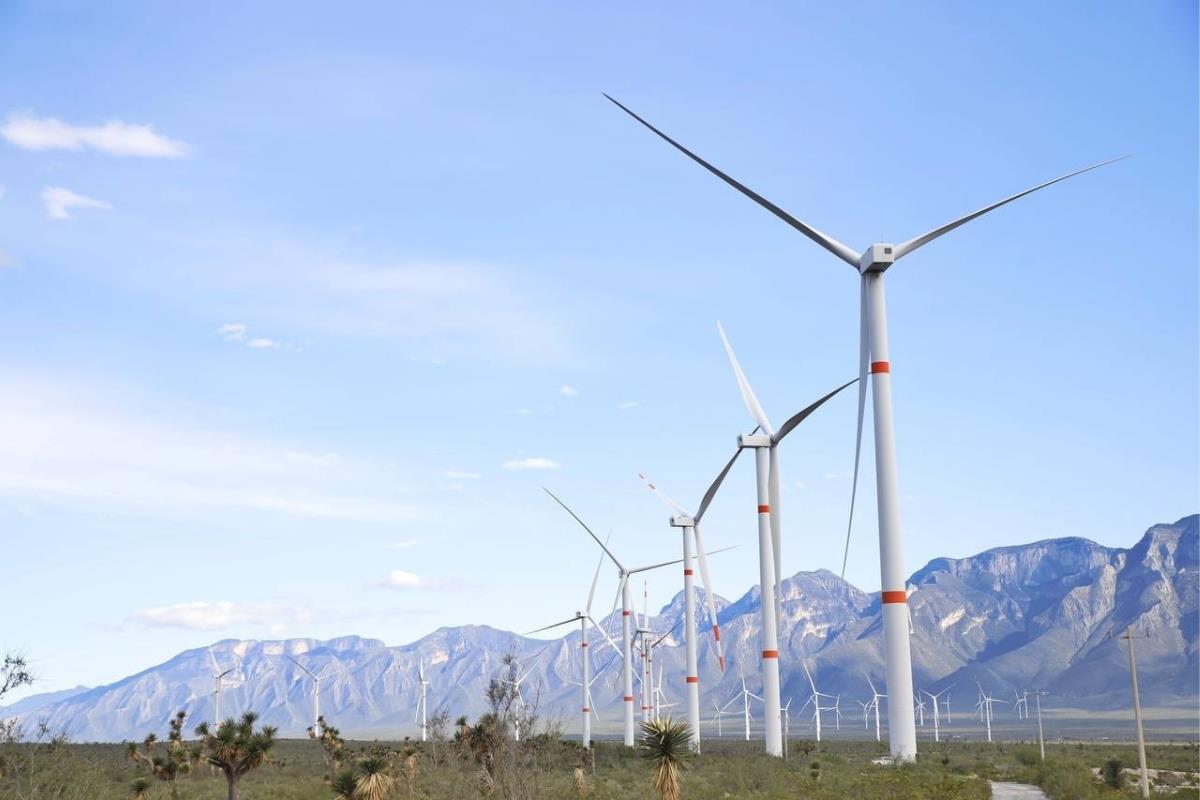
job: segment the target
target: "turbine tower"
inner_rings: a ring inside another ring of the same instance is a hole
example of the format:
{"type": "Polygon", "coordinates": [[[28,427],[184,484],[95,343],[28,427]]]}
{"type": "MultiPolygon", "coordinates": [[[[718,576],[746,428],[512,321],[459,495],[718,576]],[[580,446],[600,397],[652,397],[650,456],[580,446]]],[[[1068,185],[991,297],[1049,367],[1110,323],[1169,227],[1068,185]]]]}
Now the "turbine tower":
{"type": "Polygon", "coordinates": [[[907,761],[916,759],[916,735],[914,714],[910,699],[913,695],[912,663],[906,613],[901,607],[907,604],[900,525],[899,494],[894,443],[886,312],[883,275],[895,262],[941,236],[982,215],[1043,188],[1120,159],[1111,159],[1064,175],[1005,198],[899,244],[883,243],[871,244],[862,254],[802,221],[700,158],[606,93],[605,97],[686,156],[823,248],[852,267],[860,277],[860,386],[856,453],[849,528],[852,523],[862,433],[867,374],[871,376],[874,418],[876,483],[888,700],[890,752],[894,758],[907,761]]]}
{"type": "MultiPolygon", "coordinates": [[[[681,563],[682,558],[628,569],[585,523],[561,500],[543,486],[544,491],[562,507],[593,539],[617,568],[619,581],[616,596],[614,600],[614,612],[617,602],[621,602],[622,614],[622,643],[623,663],[624,743],[626,747],[634,747],[634,726],[631,616],[634,611],[628,581],[632,575],[675,564],[681,563]]],[[[719,550],[713,553],[725,551],[719,550]]]]}
{"type": "Polygon", "coordinates": [[[421,741],[424,742],[428,740],[427,707],[427,690],[431,683],[426,679],[422,660],[418,660],[419,695],[417,708],[414,717],[414,722],[419,721],[421,736],[421,741]]]}
{"type": "Polygon", "coordinates": [[[940,742],[940,712],[939,707],[940,703],[939,699],[941,694],[947,693],[947,704],[948,702],[948,689],[944,689],[937,693],[932,693],[926,690],[923,691],[930,699],[932,704],[934,731],[934,742],[940,742]]]}
{"type": "Polygon", "coordinates": [[[305,667],[289,655],[284,654],[286,658],[298,667],[314,681],[314,691],[313,695],[314,711],[314,720],[312,728],[314,734],[318,739],[321,735],[319,703],[320,687],[321,681],[342,670],[339,666],[329,670],[318,676],[305,667]]]}
{"type": "Polygon", "coordinates": [[[693,560],[698,564],[706,597],[720,671],[724,671],[725,666],[711,578],[700,527],[701,521],[721,484],[741,453],[739,447],[706,491],[696,512],[689,513],[671,499],[643,474],[638,475],[647,486],[673,513],[669,520],[669,526],[682,529],[685,605],[684,632],[686,651],[686,677],[688,720],[691,731],[693,749],[698,750],[700,743],[700,714],[698,654],[698,637],[696,631],[693,560]],[[695,555],[693,559],[693,543],[695,555]]]}
{"type": "Polygon", "coordinates": [[[992,722],[993,718],[992,703],[998,703],[1007,704],[1005,701],[989,696],[977,681],[979,692],[979,700],[976,707],[982,721],[986,722],[986,730],[987,740],[990,744],[993,740],[992,733],[992,722]]]}
{"type": "Polygon", "coordinates": [[[834,711],[837,718],[836,726],[840,731],[840,697],[820,692],[816,687],[813,677],[806,664],[802,664],[803,669],[810,686],[812,693],[810,697],[800,709],[802,711],[811,704],[813,708],[813,718],[817,743],[821,742],[822,724],[821,711],[834,711]],[[830,706],[824,706],[820,703],[822,698],[834,700],[834,704],[830,706]]]}
{"type": "Polygon", "coordinates": [[[766,753],[782,757],[782,729],[778,645],[778,624],[781,608],[780,574],[781,538],[778,445],[790,432],[825,402],[854,382],[850,381],[835,389],[792,417],[776,432],[765,413],[741,367],[720,323],[718,329],[745,405],[757,423],[756,432],[738,437],[738,448],[754,448],[756,459],[757,507],[760,559],[762,674],[766,753]]]}
{"type": "MultiPolygon", "coordinates": [[[[877,742],[881,740],[881,733],[879,699],[888,697],[888,695],[879,693],[871,680],[869,676],[866,677],[872,691],[872,697],[871,704],[874,714],[876,738],[877,742]]],[[[891,722],[889,716],[889,735],[890,737],[891,722]]],[[[889,715],[891,712],[891,707],[889,703],[889,715]]]]}
{"type": "Polygon", "coordinates": [[[763,698],[751,692],[747,688],[744,673],[739,665],[739,670],[742,688],[741,693],[744,709],[744,733],[746,741],[750,741],[750,724],[751,720],[750,707],[750,698],[763,702],[763,698]]]}
{"type": "Polygon", "coordinates": [[[221,723],[220,706],[223,678],[230,673],[234,671],[235,667],[222,671],[218,665],[211,647],[208,650],[213,669],[214,689],[214,729],[219,728],[221,723]]]}

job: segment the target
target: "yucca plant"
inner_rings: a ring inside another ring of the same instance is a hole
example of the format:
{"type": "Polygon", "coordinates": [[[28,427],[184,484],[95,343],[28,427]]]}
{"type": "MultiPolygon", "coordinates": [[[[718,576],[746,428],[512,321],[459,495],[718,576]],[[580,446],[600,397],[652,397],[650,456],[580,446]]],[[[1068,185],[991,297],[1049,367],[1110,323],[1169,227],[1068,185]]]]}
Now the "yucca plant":
{"type": "Polygon", "coordinates": [[[386,757],[378,755],[370,755],[359,760],[357,766],[358,774],[354,795],[355,800],[384,800],[394,789],[397,781],[388,773],[389,763],[386,757]]]}
{"type": "Polygon", "coordinates": [[[357,778],[352,770],[345,770],[334,775],[331,781],[331,787],[334,793],[334,800],[356,800],[357,778]]]}
{"type": "Polygon", "coordinates": [[[246,712],[239,722],[231,718],[221,722],[215,733],[206,722],[196,727],[196,734],[201,738],[202,756],[207,762],[223,772],[227,780],[228,800],[240,800],[240,780],[245,774],[262,765],[268,758],[274,746],[277,729],[271,726],[262,726],[257,732],[253,727],[258,718],[254,712],[246,712]]]}
{"type": "Polygon", "coordinates": [[[132,800],[146,800],[151,784],[150,779],[143,777],[135,778],[131,783],[131,792],[132,800]]]}
{"type": "Polygon", "coordinates": [[[404,758],[403,762],[407,784],[408,793],[412,796],[419,771],[419,752],[414,746],[409,745],[404,748],[402,754],[404,758]]]}
{"type": "Polygon", "coordinates": [[[666,719],[650,720],[642,723],[639,745],[642,757],[651,763],[652,768],[653,784],[663,800],[682,800],[682,775],[693,755],[691,747],[691,732],[687,722],[667,717],[666,719]]]}

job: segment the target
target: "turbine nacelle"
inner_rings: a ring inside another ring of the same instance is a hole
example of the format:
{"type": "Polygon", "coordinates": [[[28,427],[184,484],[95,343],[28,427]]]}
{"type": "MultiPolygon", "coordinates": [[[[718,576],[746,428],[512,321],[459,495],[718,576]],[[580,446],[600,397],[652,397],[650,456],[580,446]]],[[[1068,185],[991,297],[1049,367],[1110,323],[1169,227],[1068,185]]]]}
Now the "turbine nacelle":
{"type": "Polygon", "coordinates": [[[895,262],[895,245],[888,243],[872,244],[866,249],[860,258],[858,266],[860,274],[865,274],[869,272],[883,272],[895,262]]]}
{"type": "Polygon", "coordinates": [[[669,524],[673,527],[694,527],[696,524],[695,518],[689,515],[681,514],[670,517],[669,524]]]}
{"type": "Polygon", "coordinates": [[[754,434],[744,434],[738,436],[738,444],[739,448],[768,448],[772,446],[772,440],[770,436],[765,434],[758,433],[754,434]]]}

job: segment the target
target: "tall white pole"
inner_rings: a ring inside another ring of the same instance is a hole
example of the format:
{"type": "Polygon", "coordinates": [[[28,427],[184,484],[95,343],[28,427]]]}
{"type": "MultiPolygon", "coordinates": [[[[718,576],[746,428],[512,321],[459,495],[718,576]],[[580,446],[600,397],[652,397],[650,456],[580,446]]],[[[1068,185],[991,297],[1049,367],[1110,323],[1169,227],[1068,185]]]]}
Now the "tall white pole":
{"type": "Polygon", "coordinates": [[[750,720],[749,695],[743,687],[744,717],[744,735],[746,741],[750,741],[750,720]]]}
{"type": "Polygon", "coordinates": [[[581,742],[584,749],[591,748],[591,734],[590,719],[591,711],[589,702],[590,692],[590,659],[588,647],[588,620],[585,615],[581,620],[581,642],[582,674],[583,691],[582,700],[582,727],[581,742]]]}
{"type": "Polygon", "coordinates": [[[934,706],[933,712],[934,732],[934,736],[935,742],[940,742],[940,738],[939,719],[940,715],[937,707],[938,699],[936,696],[931,696],[934,706]]]}
{"type": "Polygon", "coordinates": [[[317,737],[320,737],[321,733],[320,726],[319,698],[320,690],[320,678],[314,678],[315,685],[314,698],[314,721],[313,730],[317,737]]]}
{"type": "Polygon", "coordinates": [[[622,606],[623,658],[623,683],[624,693],[623,697],[624,713],[624,746],[629,747],[634,747],[634,722],[631,623],[632,604],[627,576],[622,576],[622,606]]]}
{"type": "Polygon", "coordinates": [[[698,751],[700,747],[700,695],[699,690],[697,632],[695,617],[696,607],[694,588],[693,562],[694,558],[693,550],[694,526],[682,527],[684,562],[685,620],[686,668],[686,683],[688,720],[691,731],[693,749],[698,751]]]}
{"type": "Polygon", "coordinates": [[[1139,689],[1134,648],[1134,638],[1128,628],[1121,638],[1125,638],[1128,644],[1130,664],[1132,689],[1138,749],[1141,795],[1144,799],[1150,797],[1148,778],[1139,689]]]}
{"type": "Polygon", "coordinates": [[[879,709],[878,696],[876,695],[873,705],[874,709],[875,729],[877,742],[881,741],[881,733],[879,709]]]}
{"type": "Polygon", "coordinates": [[[422,677],[421,686],[421,738],[422,742],[427,741],[427,684],[422,677]]]}
{"type": "Polygon", "coordinates": [[[217,728],[219,728],[221,723],[220,710],[221,682],[221,675],[214,676],[215,696],[214,723],[217,728]]]}
{"type": "Polygon", "coordinates": [[[762,651],[762,674],[765,736],[765,751],[771,755],[782,757],[781,710],[776,607],[774,600],[775,588],[774,548],[770,520],[769,479],[769,447],[747,441],[762,439],[769,446],[769,437],[761,436],[742,437],[742,443],[755,447],[758,506],[758,523],[760,558],[760,596],[762,651]]]}
{"type": "Polygon", "coordinates": [[[907,596],[901,540],[898,482],[894,442],[885,298],[882,272],[874,271],[865,273],[870,351],[870,367],[873,401],[877,499],[881,568],[881,602],[884,627],[890,750],[893,757],[903,761],[915,761],[917,751],[914,709],[909,699],[913,696],[913,685],[907,607],[907,596]]]}
{"type": "Polygon", "coordinates": [[[1041,690],[1035,691],[1035,697],[1038,725],[1038,732],[1040,755],[1041,760],[1044,764],[1045,758],[1044,736],[1042,721],[1042,714],[1040,698],[1043,693],[1041,690]]]}

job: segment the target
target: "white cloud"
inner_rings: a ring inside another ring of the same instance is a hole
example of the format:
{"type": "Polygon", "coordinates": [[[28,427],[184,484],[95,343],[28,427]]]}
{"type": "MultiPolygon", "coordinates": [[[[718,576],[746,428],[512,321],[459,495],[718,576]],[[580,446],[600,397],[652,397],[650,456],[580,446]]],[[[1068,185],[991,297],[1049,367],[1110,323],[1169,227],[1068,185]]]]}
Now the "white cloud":
{"type": "Polygon", "coordinates": [[[827,472],[822,476],[828,480],[850,480],[853,476],[852,471],[847,470],[845,471],[827,472]]]}
{"type": "Polygon", "coordinates": [[[246,343],[248,347],[256,349],[269,349],[279,347],[280,343],[272,339],[264,337],[257,337],[248,340],[246,343]]]}
{"type": "Polygon", "coordinates": [[[483,477],[481,473],[449,469],[441,470],[441,476],[454,480],[467,480],[478,479],[483,477]]]}
{"type": "MultiPolygon", "coordinates": [[[[222,431],[175,424],[161,419],[154,400],[142,398],[128,388],[52,378],[38,373],[6,374],[0,384],[0,498],[15,503],[74,507],[97,513],[114,512],[170,519],[190,519],[229,516],[244,521],[248,512],[342,521],[397,523],[420,519],[422,510],[396,501],[396,474],[382,465],[341,455],[332,456],[320,447],[298,448],[222,431]]],[[[180,413],[176,400],[159,401],[172,414],[180,413]]]]}
{"type": "Polygon", "coordinates": [[[247,331],[247,326],[242,323],[228,323],[221,325],[216,332],[228,341],[240,341],[245,339],[247,331]]]}
{"type": "Polygon", "coordinates": [[[52,117],[41,117],[26,112],[9,114],[6,122],[0,129],[0,133],[9,143],[24,149],[38,151],[58,149],[74,150],[93,149],[113,155],[158,158],[178,158],[187,154],[188,146],[183,142],[170,139],[156,132],[151,125],[125,123],[120,121],[109,121],[97,126],[74,126],[52,117]]]}
{"type": "Polygon", "coordinates": [[[288,624],[305,623],[312,619],[311,611],[303,607],[277,604],[239,604],[227,601],[222,602],[193,601],[145,609],[134,614],[133,619],[154,627],[166,627],[196,630],[218,630],[240,625],[267,627],[275,634],[287,630],[288,624]]]}
{"type": "Polygon", "coordinates": [[[403,570],[396,569],[391,571],[383,582],[383,586],[387,588],[400,589],[414,589],[423,588],[425,585],[424,581],[416,574],[403,570]]]}
{"type": "Polygon", "coordinates": [[[111,210],[112,206],[105,202],[79,194],[62,187],[45,186],[42,192],[42,199],[48,216],[53,219],[71,219],[71,210],[85,208],[107,210],[111,210]]]}
{"type": "Polygon", "coordinates": [[[419,545],[421,540],[412,540],[402,540],[394,542],[388,546],[392,549],[410,549],[419,545]]]}
{"type": "Polygon", "coordinates": [[[639,407],[639,402],[635,401],[625,401],[618,404],[618,410],[624,411],[630,410],[639,407]]]}
{"type": "Polygon", "coordinates": [[[559,390],[560,394],[566,397],[576,397],[579,393],[577,389],[571,386],[567,385],[562,385],[559,390]]]}
{"type": "Polygon", "coordinates": [[[558,470],[562,465],[550,459],[541,457],[530,457],[532,458],[516,459],[505,461],[502,465],[504,469],[513,471],[530,470],[558,470]]]}

